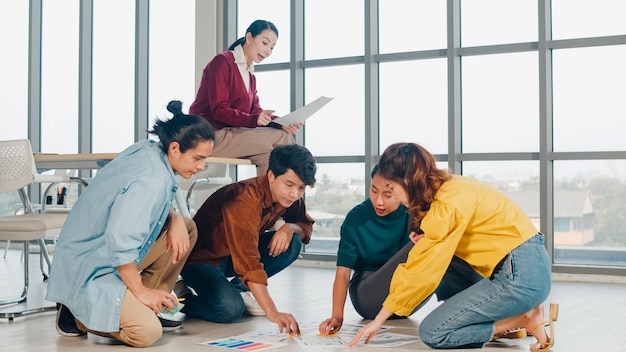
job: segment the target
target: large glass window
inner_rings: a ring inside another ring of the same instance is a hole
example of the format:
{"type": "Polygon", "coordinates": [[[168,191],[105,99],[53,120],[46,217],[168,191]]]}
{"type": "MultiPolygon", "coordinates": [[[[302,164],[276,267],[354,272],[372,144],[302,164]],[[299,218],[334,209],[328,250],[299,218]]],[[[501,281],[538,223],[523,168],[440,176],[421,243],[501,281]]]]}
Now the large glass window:
{"type": "Polygon", "coordinates": [[[272,71],[268,72],[255,72],[255,76],[257,81],[257,94],[259,98],[259,103],[263,109],[275,110],[274,114],[278,116],[282,116],[291,112],[290,105],[290,82],[289,71],[272,71]]]}
{"type": "Polygon", "coordinates": [[[364,163],[326,163],[318,165],[316,176],[317,181],[314,188],[308,188],[305,192],[307,211],[317,221],[314,225],[314,237],[310,244],[306,246],[305,251],[312,252],[330,253],[336,254],[341,225],[349,210],[364,200],[368,191],[364,178],[364,163]]]}
{"type": "Polygon", "coordinates": [[[93,8],[94,16],[93,23],[93,110],[92,114],[93,124],[93,132],[92,151],[97,152],[119,152],[134,142],[135,120],[134,110],[135,74],[134,66],[135,62],[135,2],[122,0],[94,1],[93,8]]]}
{"type": "Polygon", "coordinates": [[[463,162],[463,175],[477,179],[490,185],[498,189],[513,199],[527,214],[533,222],[538,232],[540,228],[540,218],[539,165],[537,161],[499,161],[495,162],[487,161],[479,161],[475,162],[463,162]]]}
{"type": "Polygon", "coordinates": [[[29,5],[27,1],[1,1],[0,6],[0,45],[3,49],[2,60],[0,67],[0,104],[2,108],[0,120],[5,128],[0,128],[0,140],[27,138],[28,114],[28,61],[29,55],[28,42],[29,5]]]}
{"type": "Polygon", "coordinates": [[[462,152],[506,152],[537,151],[539,147],[538,69],[536,52],[462,57],[462,152]]]}
{"type": "Polygon", "coordinates": [[[304,38],[305,54],[307,60],[364,55],[364,2],[360,0],[344,0],[340,1],[330,0],[304,1],[305,9],[304,19],[305,29],[304,38]]]}
{"type": "Polygon", "coordinates": [[[555,189],[554,194],[554,228],[555,262],[562,264],[615,266],[626,266],[626,160],[578,160],[576,161],[555,161],[554,168],[555,189]]]}
{"type": "Polygon", "coordinates": [[[441,49],[446,47],[446,1],[388,0],[379,2],[379,53],[407,52],[411,51],[441,49]]]}
{"type": "Polygon", "coordinates": [[[615,127],[623,125],[620,121],[626,119],[626,71],[626,45],[615,46],[553,50],[554,126],[554,151],[593,151],[626,150],[626,140],[623,129],[615,127]]]}
{"type": "Polygon", "coordinates": [[[195,18],[195,0],[150,0],[149,61],[149,92],[148,127],[152,126],[156,117],[171,117],[165,108],[170,100],[179,100],[183,102],[183,110],[188,111],[189,107],[193,101],[196,93],[194,89],[195,82],[194,61],[194,56],[189,53],[189,48],[194,48],[195,32],[194,21],[189,20],[195,18]]]}
{"type": "MultiPolygon", "coordinates": [[[[553,224],[545,229],[556,270],[563,266],[577,270],[590,266],[626,268],[623,222],[626,143],[619,129],[626,114],[625,89],[626,22],[621,19],[626,3],[620,0],[555,0],[548,2],[552,39],[543,44],[538,41],[540,9],[536,3],[495,0],[448,2],[442,1],[380,0],[372,2],[357,0],[272,0],[272,6],[257,0],[230,0],[212,9],[231,9],[215,25],[219,43],[223,23],[238,33],[227,33],[230,38],[242,35],[251,21],[262,18],[276,23],[280,38],[273,54],[256,70],[261,104],[282,116],[290,111],[294,101],[308,103],[321,95],[336,98],[309,119],[297,137],[318,159],[318,185],[306,192],[308,208],[318,220],[312,242],[305,250],[335,253],[339,226],[348,210],[366,198],[370,165],[388,144],[402,140],[419,142],[440,158],[439,166],[480,179],[506,192],[526,210],[537,226],[553,224]],[[291,46],[292,28],[304,28],[304,42],[291,46]],[[462,48],[458,48],[447,29],[460,30],[462,48]],[[544,219],[539,204],[554,212],[553,219],[544,219]],[[379,43],[366,58],[365,43],[379,43]],[[548,70],[540,70],[541,57],[547,59],[548,70]],[[459,4],[460,18],[449,14],[459,4]],[[304,60],[284,65],[293,57],[304,60]],[[539,194],[540,188],[551,194],[539,194]]],[[[10,51],[0,67],[0,99],[6,128],[0,131],[0,139],[40,137],[45,152],[70,152],[75,150],[79,121],[93,127],[92,150],[96,152],[119,152],[134,141],[136,120],[134,103],[149,107],[150,121],[164,111],[169,99],[183,99],[187,110],[195,94],[193,49],[204,34],[194,35],[195,0],[151,0],[147,19],[150,24],[149,43],[135,37],[135,2],[124,0],[93,1],[93,33],[79,41],[79,16],[92,16],[79,10],[80,0],[32,2],[34,11],[42,8],[41,29],[36,12],[29,16],[29,1],[0,1],[0,45],[10,51]],[[82,44],[93,46],[92,81],[91,91],[77,92],[78,52],[82,44]],[[149,48],[149,95],[135,94],[135,48],[149,48]],[[30,49],[37,53],[41,34],[41,57],[28,57],[30,49]],[[77,105],[92,107],[92,114],[78,111],[77,105]],[[80,105],[80,96],[93,98],[80,105]]],[[[14,211],[15,199],[0,195],[0,212],[14,211]]],[[[245,167],[247,173],[254,177],[254,167],[245,167]]]]}
{"type": "Polygon", "coordinates": [[[351,65],[308,69],[305,71],[306,91],[306,104],[322,96],[335,98],[305,122],[305,144],[315,156],[342,155],[362,155],[364,151],[364,81],[362,65],[351,65]]]}
{"type": "Polygon", "coordinates": [[[41,111],[42,127],[42,151],[58,153],[75,153],[78,149],[78,62],[79,24],[76,20],[79,16],[79,0],[74,0],[42,1],[42,93],[41,111]]]}
{"type": "MultiPolygon", "coordinates": [[[[495,0],[479,1],[461,0],[459,23],[447,23],[452,17],[445,2],[430,3],[401,0],[380,1],[370,9],[377,18],[377,26],[367,25],[362,1],[333,2],[336,11],[327,11],[328,1],[302,1],[304,18],[291,18],[292,24],[304,26],[304,53],[291,53],[298,57],[304,54],[305,62],[293,65],[291,94],[305,94],[307,103],[323,94],[336,99],[306,122],[303,143],[321,160],[318,188],[307,192],[307,204],[321,221],[315,228],[316,240],[306,247],[307,252],[333,252],[343,213],[358,202],[348,190],[358,189],[353,183],[340,182],[344,169],[364,173],[359,158],[368,159],[377,147],[379,155],[389,144],[400,141],[418,142],[442,159],[439,165],[488,183],[508,194],[528,213],[538,230],[544,222],[541,204],[554,209],[553,228],[546,230],[556,246],[548,250],[562,260],[555,263],[568,263],[561,249],[576,238],[587,239],[592,218],[586,213],[576,218],[567,218],[568,206],[595,204],[596,196],[583,197],[573,186],[580,187],[592,181],[574,182],[563,190],[557,166],[577,162],[576,153],[564,155],[568,162],[555,161],[555,181],[540,179],[540,167],[552,167],[552,163],[538,162],[552,157],[552,152],[624,151],[626,147],[615,126],[626,114],[621,97],[626,95],[622,82],[626,76],[622,63],[626,55],[619,37],[572,42],[573,48],[561,49],[555,43],[554,53],[538,53],[539,14],[538,4],[495,0]],[[379,60],[377,70],[350,63],[355,55],[360,62],[366,42],[379,42],[371,57],[362,58],[367,63],[379,60]],[[450,45],[448,28],[460,28],[461,46],[474,48],[466,52],[450,45]],[[547,58],[552,70],[539,71],[542,54],[547,58]],[[446,48],[439,59],[430,58],[439,48],[446,48]],[[555,197],[540,195],[540,189],[548,189],[555,197]],[[524,51],[520,50],[518,43],[532,43],[524,51]],[[563,234],[569,229],[579,231],[582,235],[563,234]],[[542,126],[541,121],[553,121],[553,126],[542,126]],[[451,52],[460,65],[450,61],[451,52]],[[337,204],[344,204],[346,209],[336,210],[337,204]],[[341,31],[337,30],[335,23],[341,23],[341,31]],[[304,72],[301,87],[299,75],[304,72]],[[343,162],[352,158],[358,162],[343,162]],[[542,84],[551,89],[540,89],[542,84]]],[[[615,16],[623,5],[617,1],[604,0],[592,10],[603,13],[586,22],[609,22],[591,26],[580,26],[584,2],[555,0],[552,6],[555,39],[604,35],[624,36],[626,28],[615,16]]],[[[364,184],[362,198],[366,197],[367,176],[355,175],[364,184]]],[[[617,169],[614,160],[603,160],[617,169]]]]}
{"type": "Polygon", "coordinates": [[[626,11],[626,3],[622,0],[595,0],[592,2],[585,0],[551,0],[552,16],[552,35],[553,39],[564,39],[614,35],[624,35],[626,32],[626,22],[623,15],[626,11]]]}
{"type": "Polygon", "coordinates": [[[479,0],[481,1],[461,0],[461,38],[463,47],[537,41],[538,26],[537,2],[529,1],[479,0]]]}
{"type": "Polygon", "coordinates": [[[380,150],[395,142],[415,142],[425,147],[433,154],[447,153],[447,128],[448,124],[447,101],[446,60],[442,59],[426,60],[384,63],[380,64],[380,150]]]}

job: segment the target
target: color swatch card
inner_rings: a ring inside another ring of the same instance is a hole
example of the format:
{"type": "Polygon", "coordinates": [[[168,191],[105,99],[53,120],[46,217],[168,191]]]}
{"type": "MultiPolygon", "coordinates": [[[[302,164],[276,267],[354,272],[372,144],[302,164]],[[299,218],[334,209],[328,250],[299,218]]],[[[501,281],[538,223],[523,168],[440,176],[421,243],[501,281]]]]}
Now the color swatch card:
{"type": "Polygon", "coordinates": [[[170,311],[171,312],[166,312],[167,307],[165,305],[163,308],[161,312],[162,315],[166,315],[173,316],[181,310],[184,306],[184,304],[179,302],[177,307],[173,305],[170,311]]]}
{"type": "Polygon", "coordinates": [[[271,349],[277,347],[281,347],[287,345],[286,343],[275,342],[271,342],[253,341],[241,339],[234,338],[226,338],[204,342],[199,344],[213,347],[217,347],[234,350],[241,351],[263,351],[271,349]]]}

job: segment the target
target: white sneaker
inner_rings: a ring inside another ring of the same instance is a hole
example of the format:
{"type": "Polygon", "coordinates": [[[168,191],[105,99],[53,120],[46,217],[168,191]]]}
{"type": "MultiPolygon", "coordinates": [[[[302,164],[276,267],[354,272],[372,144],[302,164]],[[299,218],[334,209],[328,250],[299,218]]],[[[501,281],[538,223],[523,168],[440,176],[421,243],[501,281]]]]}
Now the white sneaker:
{"type": "Polygon", "coordinates": [[[244,314],[255,316],[266,316],[265,312],[256,300],[253,295],[250,291],[240,292],[240,293],[244,302],[245,308],[244,314]]]}

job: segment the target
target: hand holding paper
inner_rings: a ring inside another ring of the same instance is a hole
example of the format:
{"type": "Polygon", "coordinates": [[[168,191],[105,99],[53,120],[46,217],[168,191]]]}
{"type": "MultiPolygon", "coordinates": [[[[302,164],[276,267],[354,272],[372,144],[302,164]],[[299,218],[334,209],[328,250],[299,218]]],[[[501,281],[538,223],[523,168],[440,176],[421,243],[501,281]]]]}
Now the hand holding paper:
{"type": "Polygon", "coordinates": [[[282,130],[288,133],[292,134],[296,134],[299,130],[304,124],[303,122],[298,122],[298,123],[287,125],[282,125],[282,130]]]}

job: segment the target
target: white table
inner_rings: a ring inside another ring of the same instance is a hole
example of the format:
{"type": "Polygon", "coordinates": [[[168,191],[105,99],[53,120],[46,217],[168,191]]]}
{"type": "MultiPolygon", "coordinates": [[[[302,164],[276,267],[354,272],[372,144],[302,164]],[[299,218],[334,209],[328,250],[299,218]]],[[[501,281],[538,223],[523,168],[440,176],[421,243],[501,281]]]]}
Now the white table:
{"type": "MultiPolygon", "coordinates": [[[[67,154],[57,154],[35,153],[34,157],[37,168],[41,170],[60,169],[97,169],[101,168],[116,157],[118,153],[89,153],[67,154]]],[[[252,165],[251,161],[247,159],[226,158],[218,157],[207,157],[205,164],[217,163],[230,165],[252,165]]],[[[186,217],[191,217],[183,195],[179,187],[176,197],[176,200],[180,214],[186,217]]]]}

